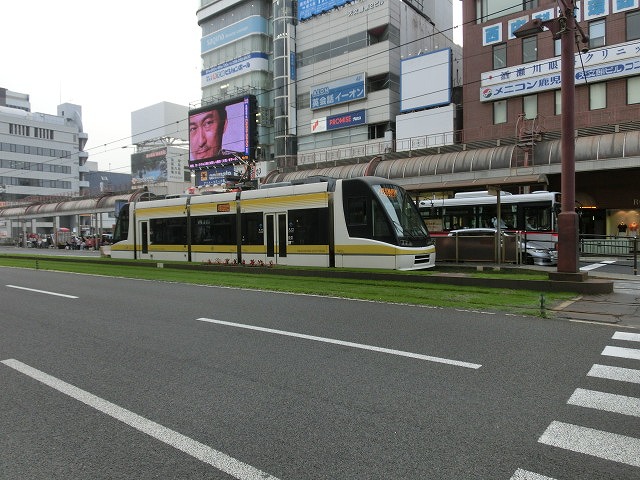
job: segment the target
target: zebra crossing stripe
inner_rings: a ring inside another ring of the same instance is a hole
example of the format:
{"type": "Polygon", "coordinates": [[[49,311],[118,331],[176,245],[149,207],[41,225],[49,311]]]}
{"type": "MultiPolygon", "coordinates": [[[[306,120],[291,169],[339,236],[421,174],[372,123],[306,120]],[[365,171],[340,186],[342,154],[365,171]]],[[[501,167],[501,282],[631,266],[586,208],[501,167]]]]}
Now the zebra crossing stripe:
{"type": "Polygon", "coordinates": [[[578,388],[574,392],[567,403],[571,405],[581,406],[587,408],[591,408],[631,416],[640,417],[640,398],[631,397],[603,392],[596,391],[578,388]]]}
{"type": "Polygon", "coordinates": [[[607,346],[603,351],[602,355],[639,360],[640,360],[640,349],[636,349],[620,347],[607,346]]]}
{"type": "Polygon", "coordinates": [[[571,451],[633,466],[640,467],[640,439],[579,426],[556,421],[553,421],[538,440],[541,443],[571,451]]]}
{"type": "Polygon", "coordinates": [[[618,340],[623,340],[640,342],[640,334],[636,333],[624,332],[615,332],[612,338],[618,340]]]}
{"type": "Polygon", "coordinates": [[[618,367],[594,364],[587,375],[593,377],[601,378],[610,380],[614,380],[640,384],[640,370],[618,367]]]}
{"type": "Polygon", "coordinates": [[[518,469],[511,478],[510,480],[555,480],[555,479],[522,469],[518,469]]]}
{"type": "MultiPolygon", "coordinates": [[[[539,443],[603,459],[640,467],[640,438],[631,437],[557,421],[553,421],[538,440],[539,443]]],[[[640,398],[626,396],[585,389],[576,388],[566,404],[637,417],[640,417],[640,398]]],[[[634,369],[594,364],[586,376],[640,384],[640,370],[634,369]]],[[[640,360],[640,349],[606,346],[601,355],[622,358],[640,360]]],[[[510,480],[555,480],[547,477],[518,468],[510,480]]],[[[611,339],[625,341],[640,342],[640,334],[625,332],[615,332],[611,339]]]]}

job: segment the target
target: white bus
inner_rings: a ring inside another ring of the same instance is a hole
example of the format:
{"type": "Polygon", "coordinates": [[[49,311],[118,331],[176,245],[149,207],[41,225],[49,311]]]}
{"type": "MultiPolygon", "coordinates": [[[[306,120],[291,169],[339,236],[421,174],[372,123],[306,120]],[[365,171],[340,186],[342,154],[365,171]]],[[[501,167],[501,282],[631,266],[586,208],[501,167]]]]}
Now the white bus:
{"type": "Polygon", "coordinates": [[[454,198],[444,199],[420,200],[419,205],[420,213],[432,236],[446,236],[452,230],[468,228],[498,228],[498,217],[500,221],[500,229],[509,232],[519,232],[529,240],[543,242],[553,249],[557,243],[557,214],[560,210],[560,194],[556,192],[538,191],[527,194],[511,194],[507,192],[500,192],[500,215],[497,208],[498,196],[485,191],[457,193],[454,198]]]}

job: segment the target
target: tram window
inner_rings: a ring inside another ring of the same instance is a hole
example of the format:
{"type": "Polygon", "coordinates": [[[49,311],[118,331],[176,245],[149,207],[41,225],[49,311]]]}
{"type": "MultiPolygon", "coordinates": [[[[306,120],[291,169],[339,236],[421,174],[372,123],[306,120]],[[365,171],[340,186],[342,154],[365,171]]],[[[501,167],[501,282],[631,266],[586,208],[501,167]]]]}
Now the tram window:
{"type": "Polygon", "coordinates": [[[208,216],[209,217],[192,217],[191,224],[192,244],[196,245],[211,244],[213,243],[212,221],[212,217],[208,216]]]}
{"type": "Polygon", "coordinates": [[[370,209],[370,199],[367,197],[358,195],[349,197],[345,200],[345,218],[349,236],[353,237],[368,238],[372,238],[372,228],[368,209],[370,209]]]}
{"type": "Polygon", "coordinates": [[[242,244],[249,245],[264,245],[263,224],[263,212],[258,212],[256,213],[249,213],[242,215],[242,244]]]}
{"type": "Polygon", "coordinates": [[[379,240],[389,242],[393,242],[395,239],[390,228],[388,217],[387,217],[383,208],[374,203],[372,208],[373,212],[373,238],[379,240]]]}
{"type": "Polygon", "coordinates": [[[292,238],[292,244],[297,245],[324,245],[328,244],[328,232],[327,223],[328,213],[326,208],[312,208],[314,209],[291,210],[288,212],[289,222],[293,227],[292,238]]]}
{"type": "Polygon", "coordinates": [[[171,245],[186,244],[187,236],[187,226],[186,217],[177,217],[173,218],[151,219],[149,223],[150,227],[150,243],[155,244],[171,245]]]}
{"type": "Polygon", "coordinates": [[[229,214],[225,215],[220,215],[201,217],[192,217],[192,243],[195,245],[228,245],[236,243],[236,234],[235,215],[229,214]]]}
{"type": "Polygon", "coordinates": [[[120,210],[117,217],[116,226],[113,237],[113,243],[128,239],[129,227],[129,204],[125,204],[120,210]]]}
{"type": "Polygon", "coordinates": [[[236,214],[231,215],[222,215],[213,217],[213,244],[221,245],[236,244],[236,214]]]}
{"type": "Polygon", "coordinates": [[[347,226],[366,225],[367,221],[367,198],[363,197],[352,197],[347,200],[346,220],[347,226]]]}

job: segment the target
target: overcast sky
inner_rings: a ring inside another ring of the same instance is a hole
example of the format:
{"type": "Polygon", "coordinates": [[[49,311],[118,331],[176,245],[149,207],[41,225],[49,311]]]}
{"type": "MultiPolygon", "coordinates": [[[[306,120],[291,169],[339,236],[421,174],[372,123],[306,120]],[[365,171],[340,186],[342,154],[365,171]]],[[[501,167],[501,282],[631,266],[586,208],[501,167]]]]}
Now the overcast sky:
{"type": "Polygon", "coordinates": [[[0,49],[1,55],[0,86],[16,92],[29,94],[32,111],[56,115],[58,104],[68,102],[82,106],[84,131],[89,135],[86,149],[89,153],[89,160],[99,162],[99,169],[123,173],[130,172],[130,155],[134,150],[120,148],[131,143],[131,112],[164,101],[185,105],[200,101],[200,44],[201,30],[197,24],[196,11],[199,5],[198,0],[111,0],[105,3],[83,0],[2,1],[2,25],[0,29],[0,49]]]}
{"type": "MultiPolygon", "coordinates": [[[[131,149],[122,149],[131,143],[131,112],[164,101],[187,106],[200,101],[200,46],[201,30],[197,24],[196,12],[200,2],[196,0],[112,0],[104,3],[85,0],[2,1],[2,25],[0,29],[0,50],[1,54],[0,87],[29,95],[32,111],[55,115],[59,104],[67,102],[82,106],[84,132],[88,134],[87,150],[90,160],[98,162],[100,169],[129,174],[131,149]]],[[[461,2],[453,0],[454,12],[459,11],[461,2]]],[[[454,16],[454,25],[460,25],[460,17],[454,16]]],[[[461,29],[453,29],[456,36],[461,29]]]]}

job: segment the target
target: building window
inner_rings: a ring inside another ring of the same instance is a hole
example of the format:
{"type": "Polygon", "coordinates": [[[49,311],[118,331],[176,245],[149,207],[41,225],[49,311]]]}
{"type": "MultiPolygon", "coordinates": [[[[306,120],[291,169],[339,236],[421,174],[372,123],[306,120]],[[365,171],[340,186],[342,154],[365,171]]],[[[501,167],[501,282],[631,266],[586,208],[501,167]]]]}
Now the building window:
{"type": "Polygon", "coordinates": [[[537,37],[535,34],[534,36],[526,37],[522,39],[522,49],[523,63],[528,63],[533,62],[537,60],[537,37]]]}
{"type": "Polygon", "coordinates": [[[627,79],[627,104],[636,104],[640,103],[640,76],[634,76],[636,77],[631,77],[627,79]]]}
{"type": "Polygon", "coordinates": [[[634,11],[626,15],[626,40],[628,41],[638,39],[640,38],[640,11],[634,11]]]}
{"type": "Polygon", "coordinates": [[[30,127],[28,126],[16,124],[9,124],[9,133],[11,134],[25,136],[29,136],[30,134],[30,127]]]}
{"type": "Polygon", "coordinates": [[[538,111],[538,99],[537,95],[530,95],[522,97],[523,101],[523,111],[526,119],[533,119],[537,117],[538,111]]]}
{"type": "Polygon", "coordinates": [[[504,43],[493,46],[493,70],[500,69],[506,67],[507,48],[506,43],[504,43]]]}
{"type": "Polygon", "coordinates": [[[373,124],[368,126],[368,139],[372,140],[375,139],[384,139],[386,128],[387,130],[387,123],[382,123],[378,124],[373,124]]]}
{"type": "MultiPolygon", "coordinates": [[[[306,108],[310,108],[310,94],[311,93],[307,92],[302,94],[297,95],[297,107],[300,109],[306,108]]],[[[263,124],[262,119],[261,120],[261,124],[263,124]]],[[[272,112],[271,115],[272,117],[272,112]]]]}
{"type": "Polygon", "coordinates": [[[605,45],[605,20],[600,20],[589,23],[589,48],[595,48],[600,47],[605,45]]]}
{"type": "Polygon", "coordinates": [[[389,89],[395,92],[399,92],[400,80],[398,76],[392,73],[383,73],[385,74],[375,75],[367,78],[366,89],[368,93],[372,92],[389,89]]]}
{"type": "Polygon", "coordinates": [[[493,103],[493,123],[498,124],[507,123],[507,103],[505,99],[501,101],[497,101],[493,103]]]}
{"type": "Polygon", "coordinates": [[[598,83],[589,85],[589,106],[590,110],[602,109],[606,108],[606,83],[598,83]]]}
{"type": "Polygon", "coordinates": [[[561,115],[562,113],[562,104],[561,99],[562,97],[561,90],[557,90],[553,93],[555,93],[555,107],[554,111],[555,115],[561,115]]]}
{"type": "Polygon", "coordinates": [[[393,25],[388,24],[381,26],[372,28],[367,31],[368,39],[368,44],[373,45],[381,42],[388,41],[393,45],[400,45],[400,31],[397,27],[393,25]]]}
{"type": "Polygon", "coordinates": [[[554,40],[554,55],[557,56],[561,56],[561,39],[558,39],[554,40]]]}

